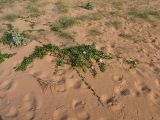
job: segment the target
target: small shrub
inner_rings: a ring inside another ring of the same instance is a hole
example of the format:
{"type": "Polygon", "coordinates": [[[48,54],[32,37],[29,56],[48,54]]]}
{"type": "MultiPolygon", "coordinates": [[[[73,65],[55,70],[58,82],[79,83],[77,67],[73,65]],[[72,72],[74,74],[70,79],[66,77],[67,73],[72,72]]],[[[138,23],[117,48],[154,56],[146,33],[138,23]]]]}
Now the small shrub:
{"type": "Polygon", "coordinates": [[[23,32],[19,32],[19,30],[15,28],[11,25],[9,23],[8,28],[8,30],[4,33],[1,39],[1,42],[4,44],[6,44],[10,46],[11,47],[18,47],[24,45],[26,45],[29,41],[29,39],[28,39],[26,34],[23,32]]]}

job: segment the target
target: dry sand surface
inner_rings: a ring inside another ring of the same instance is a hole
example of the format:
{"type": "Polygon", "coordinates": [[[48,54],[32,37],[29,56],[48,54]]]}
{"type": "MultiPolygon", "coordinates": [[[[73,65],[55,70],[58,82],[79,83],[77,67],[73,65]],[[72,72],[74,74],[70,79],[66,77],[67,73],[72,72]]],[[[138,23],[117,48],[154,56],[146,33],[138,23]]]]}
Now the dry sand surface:
{"type": "Polygon", "coordinates": [[[7,24],[11,24],[15,27],[22,31],[30,30],[30,41],[27,45],[11,48],[7,45],[0,43],[0,49],[1,53],[17,53],[12,57],[11,57],[0,64],[0,120],[160,120],[160,0],[90,0],[88,10],[86,7],[88,0],[0,0],[0,37],[2,37],[4,32],[7,30],[7,24]],[[100,70],[95,78],[88,72],[83,74],[86,80],[92,87],[95,91],[103,104],[103,106],[85,85],[77,74],[74,69],[68,70],[63,74],[60,73],[55,75],[53,73],[54,69],[55,59],[49,55],[45,56],[43,60],[36,59],[33,63],[29,65],[26,71],[20,71],[16,72],[15,69],[22,61],[25,56],[27,56],[33,52],[36,46],[41,46],[48,43],[50,43],[64,47],[85,44],[95,44],[97,49],[114,56],[113,59],[106,61],[106,72],[100,72],[100,70]],[[73,25],[63,30],[68,34],[63,35],[50,30],[50,26],[58,21],[63,16],[78,19],[78,23],[73,25]],[[134,61],[138,59],[138,63],[134,61]],[[128,60],[132,62],[125,62],[128,60]]]}

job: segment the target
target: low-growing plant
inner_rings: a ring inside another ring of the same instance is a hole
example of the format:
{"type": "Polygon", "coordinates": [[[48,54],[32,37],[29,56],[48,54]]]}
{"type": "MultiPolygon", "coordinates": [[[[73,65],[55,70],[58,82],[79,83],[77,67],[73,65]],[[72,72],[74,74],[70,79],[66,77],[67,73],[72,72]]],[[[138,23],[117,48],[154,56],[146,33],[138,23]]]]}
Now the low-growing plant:
{"type": "Polygon", "coordinates": [[[7,59],[13,56],[14,54],[15,56],[15,53],[11,54],[2,54],[0,51],[0,63],[4,62],[5,60],[6,59],[7,59]]]}
{"type": "Polygon", "coordinates": [[[88,10],[92,10],[94,6],[93,3],[89,2],[85,3],[82,5],[83,8],[88,10]]]}
{"type": "Polygon", "coordinates": [[[68,6],[61,0],[59,1],[55,4],[59,13],[67,13],[68,11],[68,6]]]}
{"type": "Polygon", "coordinates": [[[4,44],[6,44],[10,46],[11,47],[18,47],[24,45],[26,45],[30,40],[26,37],[28,37],[27,34],[26,34],[23,32],[19,32],[19,30],[11,25],[10,23],[8,26],[8,30],[4,33],[0,41],[1,42],[4,44]]]}
{"type": "Polygon", "coordinates": [[[49,44],[48,44],[41,47],[37,47],[33,53],[27,57],[25,57],[21,63],[16,69],[16,71],[23,71],[27,69],[28,65],[29,65],[36,59],[42,59],[44,56],[49,54],[50,55],[56,58],[56,62],[54,74],[58,73],[59,67],[64,67],[64,65],[67,65],[76,70],[77,73],[85,84],[97,98],[99,102],[100,100],[97,94],[93,88],[85,81],[83,75],[79,72],[82,71],[85,73],[88,69],[91,72],[94,77],[96,76],[97,72],[95,65],[98,64],[100,71],[103,72],[105,71],[105,67],[106,67],[104,60],[107,59],[111,59],[113,58],[109,55],[107,55],[101,51],[97,50],[96,49],[95,45],[84,45],[75,46],[71,47],[63,48],[62,49],[55,45],[49,44]]]}

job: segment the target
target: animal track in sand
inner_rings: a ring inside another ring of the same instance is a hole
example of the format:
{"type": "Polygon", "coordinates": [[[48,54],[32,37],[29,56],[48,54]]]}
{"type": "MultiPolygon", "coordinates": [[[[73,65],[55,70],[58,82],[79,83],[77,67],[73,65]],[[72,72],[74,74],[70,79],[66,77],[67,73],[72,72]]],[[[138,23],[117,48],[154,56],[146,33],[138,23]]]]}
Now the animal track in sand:
{"type": "Polygon", "coordinates": [[[58,109],[54,111],[52,116],[53,120],[67,120],[68,118],[68,114],[66,109],[58,109]]]}
{"type": "Polygon", "coordinates": [[[151,91],[151,90],[145,83],[141,82],[136,82],[135,85],[138,92],[142,95],[148,95],[151,91]]]}

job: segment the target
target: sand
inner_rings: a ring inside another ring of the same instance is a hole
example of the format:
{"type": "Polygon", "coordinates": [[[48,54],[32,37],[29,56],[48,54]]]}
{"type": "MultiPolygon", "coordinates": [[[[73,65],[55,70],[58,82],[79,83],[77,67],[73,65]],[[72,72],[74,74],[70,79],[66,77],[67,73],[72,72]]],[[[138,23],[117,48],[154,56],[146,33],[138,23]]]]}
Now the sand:
{"type": "MultiPolygon", "coordinates": [[[[14,52],[17,54],[0,64],[0,120],[160,120],[160,38],[160,19],[150,15],[150,20],[134,17],[127,14],[129,8],[133,8],[143,9],[147,8],[156,9],[160,9],[160,0],[136,0],[132,1],[124,0],[120,2],[108,0],[91,0],[94,4],[93,10],[87,10],[79,6],[79,5],[86,0],[79,1],[75,0],[65,0],[69,10],[65,13],[60,13],[57,9],[56,4],[57,0],[37,0],[36,4],[37,4],[41,12],[40,16],[25,18],[29,21],[35,21],[34,29],[46,29],[43,33],[33,32],[31,34],[31,42],[24,46],[16,48],[9,48],[9,46],[0,43],[0,51],[12,53],[14,52]],[[54,58],[48,55],[43,59],[34,61],[27,69],[26,71],[20,72],[16,72],[15,69],[21,62],[25,56],[27,56],[33,52],[36,46],[40,46],[47,43],[51,43],[60,46],[68,46],[80,44],[90,44],[95,43],[97,49],[101,50],[107,53],[113,54],[115,57],[111,60],[107,61],[107,67],[104,73],[99,72],[95,79],[89,72],[84,74],[86,80],[96,92],[100,98],[102,105],[87,87],[81,82],[80,78],[74,70],[69,70],[64,74],[53,75],[55,60],[54,58]],[[85,20],[78,24],[66,30],[75,33],[75,40],[66,40],[63,38],[58,36],[55,32],[51,32],[45,24],[49,22],[53,23],[61,17],[64,16],[69,16],[76,17],[82,15],[88,15],[95,12],[102,13],[97,19],[85,20]],[[130,67],[124,60],[132,58],[141,61],[135,68],[130,69],[130,67]],[[93,28],[97,28],[100,32],[100,34],[92,35],[88,32],[93,28]],[[120,21],[120,25],[118,28],[114,23],[109,25],[110,21],[120,21]],[[119,36],[123,33],[132,36],[119,36]]],[[[28,12],[26,7],[30,0],[17,0],[16,2],[11,4],[0,5],[0,18],[10,13],[15,13],[24,17],[30,16],[31,12],[28,12]]],[[[0,19],[0,38],[6,29],[6,24],[10,23],[16,27],[21,31],[31,29],[30,23],[21,18],[17,18],[11,22],[6,19],[0,19]]]]}

